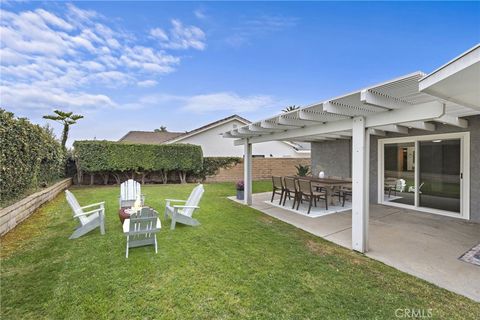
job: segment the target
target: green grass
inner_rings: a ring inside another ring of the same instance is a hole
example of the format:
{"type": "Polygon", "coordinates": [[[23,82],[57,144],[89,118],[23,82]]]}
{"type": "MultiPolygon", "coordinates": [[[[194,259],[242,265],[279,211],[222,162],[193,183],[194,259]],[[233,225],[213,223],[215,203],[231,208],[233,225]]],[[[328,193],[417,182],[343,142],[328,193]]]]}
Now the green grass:
{"type": "MultiPolygon", "coordinates": [[[[362,255],[340,247],[225,198],[235,192],[232,183],[224,184],[207,184],[200,211],[196,215],[203,225],[195,228],[182,226],[171,232],[162,214],[163,230],[158,234],[159,252],[155,254],[152,246],[132,249],[129,258],[125,258],[125,241],[117,215],[119,187],[72,188],[80,203],[84,204],[106,200],[106,233],[103,237],[97,230],[77,240],[67,240],[76,224],[62,194],[53,200],[2,239],[1,262],[1,319],[8,319],[189,319],[236,319],[241,318],[266,319],[395,319],[395,309],[432,309],[434,319],[476,319],[480,313],[480,304],[422,281],[362,255]]],[[[163,214],[164,198],[186,198],[193,185],[148,185],[143,187],[147,203],[163,214]]],[[[269,190],[269,182],[259,182],[253,187],[256,192],[269,190]]]]}

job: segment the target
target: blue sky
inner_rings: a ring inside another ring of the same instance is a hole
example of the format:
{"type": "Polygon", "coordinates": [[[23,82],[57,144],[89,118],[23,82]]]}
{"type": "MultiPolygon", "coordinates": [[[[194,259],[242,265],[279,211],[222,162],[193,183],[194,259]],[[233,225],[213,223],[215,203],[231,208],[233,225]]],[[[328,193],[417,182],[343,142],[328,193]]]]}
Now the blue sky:
{"type": "Polygon", "coordinates": [[[71,139],[117,139],[130,130],[152,130],[164,125],[171,131],[185,131],[235,113],[254,121],[276,113],[288,104],[306,105],[415,71],[429,72],[480,42],[480,2],[427,2],[421,3],[399,2],[192,2],[168,3],[160,2],[2,2],[0,42],[1,84],[0,102],[3,108],[42,124],[47,122],[40,117],[58,107],[79,113],[85,116],[71,131],[71,139]]]}

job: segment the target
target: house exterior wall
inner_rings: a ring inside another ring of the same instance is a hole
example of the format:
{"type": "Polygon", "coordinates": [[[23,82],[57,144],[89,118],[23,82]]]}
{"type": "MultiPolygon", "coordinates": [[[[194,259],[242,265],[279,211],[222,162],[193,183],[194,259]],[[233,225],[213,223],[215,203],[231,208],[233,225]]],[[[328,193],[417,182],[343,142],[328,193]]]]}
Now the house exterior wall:
{"type": "MultiPolygon", "coordinates": [[[[480,115],[465,117],[469,124],[468,128],[464,129],[447,125],[437,124],[437,129],[433,132],[411,129],[409,135],[412,136],[460,132],[470,132],[470,220],[480,222],[480,115]]],[[[333,141],[312,143],[312,170],[314,174],[318,174],[320,168],[328,175],[333,175],[347,177],[351,177],[351,140],[339,140],[333,141]],[[350,164],[349,168],[344,164],[350,164]],[[349,148],[348,153],[346,148],[349,148]]],[[[369,194],[371,203],[377,203],[378,199],[377,195],[378,191],[378,140],[384,138],[404,137],[407,135],[388,133],[386,137],[371,136],[370,146],[369,194]]]]}
{"type": "Polygon", "coordinates": [[[324,171],[325,175],[330,176],[351,177],[351,150],[352,152],[351,140],[336,140],[334,141],[327,141],[319,143],[312,143],[311,157],[312,175],[318,176],[319,172],[324,171]]]}
{"type": "MultiPolygon", "coordinates": [[[[233,129],[235,124],[238,127],[246,125],[244,123],[237,120],[233,120],[222,125],[217,126],[178,141],[178,143],[187,143],[201,145],[205,157],[226,157],[230,156],[243,157],[243,146],[233,146],[233,139],[225,139],[220,134],[233,129]]],[[[266,157],[296,157],[309,158],[311,153],[299,153],[294,150],[292,146],[280,141],[270,141],[272,142],[259,143],[253,145],[253,155],[263,155],[266,157]]]]}

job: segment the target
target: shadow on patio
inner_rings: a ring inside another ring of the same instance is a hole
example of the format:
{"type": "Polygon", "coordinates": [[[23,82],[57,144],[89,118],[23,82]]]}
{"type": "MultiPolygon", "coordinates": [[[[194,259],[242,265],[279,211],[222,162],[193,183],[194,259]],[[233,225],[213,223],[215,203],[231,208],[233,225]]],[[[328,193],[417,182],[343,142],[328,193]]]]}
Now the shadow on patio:
{"type": "MultiPolygon", "coordinates": [[[[480,224],[472,223],[452,218],[424,213],[411,210],[380,205],[370,205],[369,235],[369,251],[365,254],[374,259],[452,291],[463,295],[480,302],[480,267],[457,259],[480,241],[480,224]]],[[[270,201],[271,193],[253,194],[252,207],[264,213],[342,246],[351,249],[351,210],[321,214],[319,209],[312,209],[313,216],[309,216],[295,212],[291,207],[285,208],[278,207],[278,198],[273,205],[270,201]]],[[[233,197],[229,198],[238,201],[233,197]]]]}

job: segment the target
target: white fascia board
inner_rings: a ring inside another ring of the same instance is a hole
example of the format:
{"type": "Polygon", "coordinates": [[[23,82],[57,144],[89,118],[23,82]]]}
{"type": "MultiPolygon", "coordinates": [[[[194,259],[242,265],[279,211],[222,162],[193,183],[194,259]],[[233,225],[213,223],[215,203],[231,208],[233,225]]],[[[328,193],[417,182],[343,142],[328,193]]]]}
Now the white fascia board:
{"type": "Polygon", "coordinates": [[[402,100],[392,97],[390,97],[373,92],[369,90],[362,90],[361,92],[360,101],[366,104],[378,107],[389,109],[398,109],[412,105],[412,104],[402,100]]]}
{"type": "Polygon", "coordinates": [[[450,76],[480,61],[480,44],[477,45],[453,59],[445,64],[419,80],[419,91],[425,91],[429,87],[450,76]]]}

